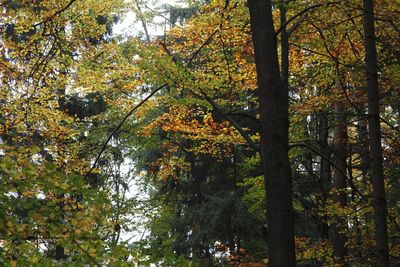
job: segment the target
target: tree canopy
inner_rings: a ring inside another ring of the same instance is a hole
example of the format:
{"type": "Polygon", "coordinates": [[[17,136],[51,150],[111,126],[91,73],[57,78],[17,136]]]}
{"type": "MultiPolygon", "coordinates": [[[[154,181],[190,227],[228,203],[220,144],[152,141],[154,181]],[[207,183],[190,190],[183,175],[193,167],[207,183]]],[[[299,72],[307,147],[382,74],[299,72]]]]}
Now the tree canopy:
{"type": "Polygon", "coordinates": [[[3,0],[0,4],[0,266],[222,266],[260,267],[319,266],[395,266],[400,263],[400,51],[400,2],[389,0],[308,1],[304,0],[237,0],[183,1],[166,4],[152,0],[110,1],[76,0],[3,0]],[[115,30],[128,20],[135,20],[128,33],[117,34],[115,30]]]}

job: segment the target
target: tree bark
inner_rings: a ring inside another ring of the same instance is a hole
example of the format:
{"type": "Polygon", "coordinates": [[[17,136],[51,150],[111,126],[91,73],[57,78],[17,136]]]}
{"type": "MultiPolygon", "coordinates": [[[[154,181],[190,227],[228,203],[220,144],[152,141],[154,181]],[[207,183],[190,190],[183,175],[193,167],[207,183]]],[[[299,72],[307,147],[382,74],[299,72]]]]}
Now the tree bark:
{"type": "MultiPolygon", "coordinates": [[[[345,113],[346,109],[344,102],[339,101],[335,103],[335,119],[334,142],[334,161],[338,168],[334,168],[333,178],[335,191],[333,197],[334,201],[338,203],[341,208],[345,208],[347,204],[347,197],[344,191],[346,188],[346,178],[347,166],[346,162],[347,154],[347,132],[346,117],[345,113]]],[[[337,259],[342,263],[344,262],[347,254],[347,250],[345,244],[346,240],[346,236],[340,232],[344,230],[346,222],[344,218],[338,217],[334,219],[334,224],[332,228],[332,239],[334,254],[337,259]]]]}
{"type": "Polygon", "coordinates": [[[380,115],[379,108],[379,92],[377,66],[377,60],[376,41],[374,21],[374,5],[373,0],[363,0],[364,35],[365,57],[367,83],[368,105],[369,142],[371,161],[371,174],[372,190],[374,209],[375,232],[376,244],[376,251],[377,257],[376,266],[383,267],[389,266],[389,258],[387,224],[387,208],[385,192],[383,166],[383,161],[381,141],[380,115]]]}
{"type": "Polygon", "coordinates": [[[288,90],[281,78],[278,59],[276,33],[274,29],[271,4],[271,0],[247,0],[250,12],[250,20],[254,46],[258,85],[261,132],[261,156],[262,160],[266,193],[266,201],[268,224],[268,254],[270,267],[288,267],[295,266],[294,221],[292,202],[292,179],[291,170],[288,158],[288,90]]]}
{"type": "MultiPolygon", "coordinates": [[[[325,114],[318,114],[318,141],[320,146],[320,150],[321,154],[325,155],[325,157],[330,158],[330,149],[328,140],[329,132],[329,120],[325,114]]],[[[321,158],[320,175],[323,188],[322,187],[323,193],[326,197],[328,191],[330,187],[331,179],[331,169],[330,162],[323,158],[321,158]]]]}

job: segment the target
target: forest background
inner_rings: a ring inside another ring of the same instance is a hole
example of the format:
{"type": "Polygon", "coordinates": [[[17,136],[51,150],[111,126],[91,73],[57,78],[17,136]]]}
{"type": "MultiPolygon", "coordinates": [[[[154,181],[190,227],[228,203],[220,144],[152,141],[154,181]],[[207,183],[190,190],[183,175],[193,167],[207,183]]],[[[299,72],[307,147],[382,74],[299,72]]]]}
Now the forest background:
{"type": "Polygon", "coordinates": [[[0,265],[5,266],[244,266],[387,266],[400,264],[400,139],[400,2],[396,0],[348,0],[344,1],[306,0],[223,0],[194,0],[168,5],[156,1],[88,0],[1,0],[0,12],[0,265]],[[140,32],[136,34],[117,34],[112,32],[126,14],[134,14],[140,32]]]}

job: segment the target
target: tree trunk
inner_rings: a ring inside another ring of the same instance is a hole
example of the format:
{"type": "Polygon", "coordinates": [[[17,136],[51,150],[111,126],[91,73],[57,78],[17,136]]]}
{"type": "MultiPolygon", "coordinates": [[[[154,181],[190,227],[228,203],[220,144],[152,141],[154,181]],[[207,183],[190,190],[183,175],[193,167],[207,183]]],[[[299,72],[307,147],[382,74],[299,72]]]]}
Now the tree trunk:
{"type": "MultiPolygon", "coordinates": [[[[346,110],[344,102],[339,101],[335,103],[335,119],[334,142],[334,161],[337,166],[334,170],[333,177],[335,191],[333,197],[334,201],[338,203],[341,208],[345,208],[347,204],[347,197],[345,192],[346,186],[346,175],[347,166],[346,162],[347,154],[347,132],[346,117],[345,112],[346,110]]],[[[345,235],[341,233],[344,230],[346,223],[343,218],[338,217],[334,219],[334,224],[332,228],[332,240],[335,257],[343,263],[347,254],[347,251],[345,245],[346,239],[345,235]]]]}
{"type": "Polygon", "coordinates": [[[272,13],[271,0],[247,0],[250,12],[250,19],[254,45],[258,84],[261,131],[261,153],[263,168],[266,193],[266,202],[268,222],[268,254],[270,267],[288,267],[295,266],[294,221],[292,202],[292,178],[288,155],[288,91],[281,78],[278,59],[276,33],[274,29],[272,13]]]}
{"type": "Polygon", "coordinates": [[[364,35],[365,57],[367,83],[368,105],[369,140],[371,163],[371,174],[372,190],[374,209],[376,248],[377,257],[376,266],[383,267],[389,267],[387,221],[387,211],[385,191],[383,167],[383,160],[381,142],[380,115],[379,108],[379,93],[377,67],[377,56],[374,23],[374,5],[373,0],[363,0],[364,35]]]}

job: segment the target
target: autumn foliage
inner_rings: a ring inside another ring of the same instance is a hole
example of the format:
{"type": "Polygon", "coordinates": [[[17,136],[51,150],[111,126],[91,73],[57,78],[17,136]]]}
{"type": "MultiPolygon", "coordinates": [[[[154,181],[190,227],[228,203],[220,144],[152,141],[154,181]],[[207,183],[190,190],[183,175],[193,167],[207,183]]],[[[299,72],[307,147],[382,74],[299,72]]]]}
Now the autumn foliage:
{"type": "MultiPolygon", "coordinates": [[[[184,6],[162,6],[153,1],[112,1],[70,0],[18,1],[11,0],[0,3],[0,266],[228,266],[257,267],[270,266],[268,255],[274,248],[269,246],[265,187],[269,174],[264,172],[263,143],[268,130],[263,123],[259,98],[260,94],[248,4],[243,0],[186,1],[184,6]],[[143,34],[126,36],[113,33],[113,29],[128,11],[133,11],[143,34]],[[151,34],[151,27],[159,29],[156,35],[151,34]]],[[[377,260],[375,217],[370,150],[371,129],[366,76],[365,16],[362,1],[275,1],[271,4],[280,73],[284,73],[284,32],[288,37],[288,149],[286,153],[290,162],[294,229],[294,241],[297,266],[373,266],[377,260]],[[282,25],[283,12],[288,23],[282,25]]],[[[397,1],[376,0],[374,8],[379,96],[379,118],[387,211],[388,257],[394,265],[400,262],[399,228],[400,120],[400,5],[397,1]]]]}

